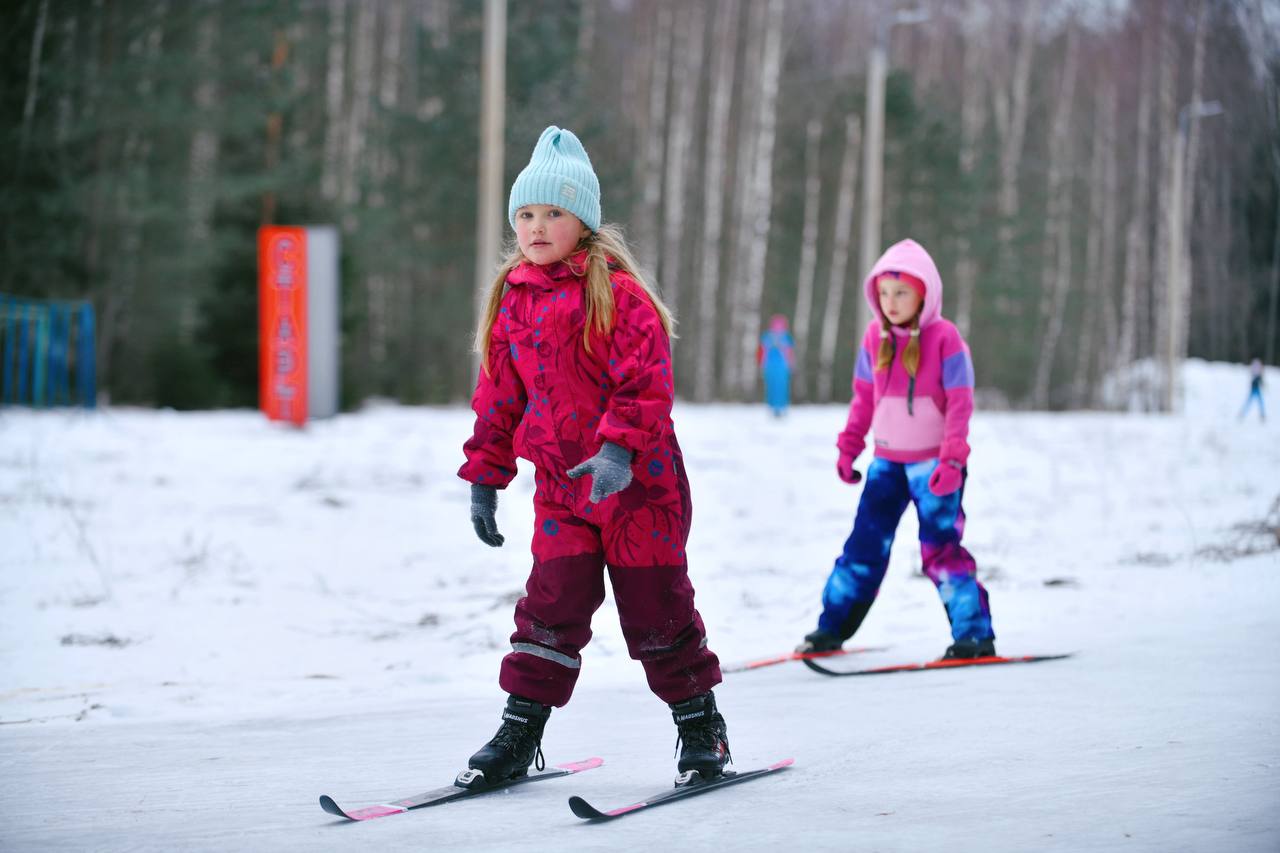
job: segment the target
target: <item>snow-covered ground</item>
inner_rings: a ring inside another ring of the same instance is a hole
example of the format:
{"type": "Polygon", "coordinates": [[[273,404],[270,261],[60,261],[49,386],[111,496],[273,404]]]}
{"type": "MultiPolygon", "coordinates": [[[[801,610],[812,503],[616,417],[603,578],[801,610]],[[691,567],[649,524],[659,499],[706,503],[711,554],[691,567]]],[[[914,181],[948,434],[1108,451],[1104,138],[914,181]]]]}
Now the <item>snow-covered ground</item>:
{"type": "MultiPolygon", "coordinates": [[[[501,499],[498,519],[508,545],[496,551],[477,542],[469,524],[467,486],[455,477],[471,416],[464,408],[373,407],[295,432],[250,413],[0,411],[0,796],[0,850],[606,850],[722,848],[728,850],[1280,850],[1280,401],[1280,371],[1268,374],[1273,421],[1236,421],[1248,385],[1244,366],[1191,363],[1185,415],[979,413],[972,424],[967,540],[990,592],[1000,651],[1009,654],[1076,652],[1072,659],[1029,666],[830,680],[794,664],[728,676],[717,692],[742,769],[794,755],[796,766],[777,777],[602,826],[581,824],[565,805],[573,792],[604,806],[630,802],[670,782],[675,734],[667,709],[646,690],[640,665],[628,658],[611,601],[597,614],[575,700],[552,716],[543,746],[551,763],[601,755],[606,765],[583,776],[363,824],[336,823],[316,805],[321,792],[358,807],[445,784],[496,728],[502,699],[495,679],[529,563],[532,479],[527,467],[501,499]]],[[[690,569],[713,648],[727,664],[789,650],[813,624],[824,579],[848,532],[859,492],[835,478],[833,442],[844,406],[802,407],[776,422],[761,407],[678,404],[675,414],[695,497],[690,569]]],[[[887,581],[857,643],[889,647],[841,665],[894,663],[935,658],[949,642],[945,616],[932,585],[920,575],[912,512],[902,522],[887,581]]]]}

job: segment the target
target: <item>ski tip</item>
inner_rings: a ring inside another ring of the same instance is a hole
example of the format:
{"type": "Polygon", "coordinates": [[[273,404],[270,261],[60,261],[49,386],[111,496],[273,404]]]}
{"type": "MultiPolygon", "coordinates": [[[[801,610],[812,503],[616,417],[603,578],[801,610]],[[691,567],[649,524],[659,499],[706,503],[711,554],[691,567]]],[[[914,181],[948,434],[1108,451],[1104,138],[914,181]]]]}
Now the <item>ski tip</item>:
{"type": "Polygon", "coordinates": [[[320,805],[325,812],[352,821],[362,821],[401,813],[407,809],[388,805],[377,805],[355,810],[349,812],[345,811],[328,795],[320,795],[320,805]]]}
{"type": "Polygon", "coordinates": [[[321,795],[319,798],[319,804],[324,811],[335,816],[346,818],[347,816],[331,797],[327,795],[321,795]]]}
{"type": "Polygon", "coordinates": [[[766,768],[771,771],[781,769],[792,766],[795,762],[794,758],[786,758],[775,763],[766,768]]]}
{"type": "Polygon", "coordinates": [[[569,799],[569,806],[574,815],[585,820],[606,820],[611,817],[592,806],[579,796],[571,796],[569,799]]]}
{"type": "Polygon", "coordinates": [[[565,770],[571,772],[580,772],[586,770],[597,768],[603,765],[603,759],[598,757],[593,757],[584,760],[555,765],[557,769],[565,770]]]}

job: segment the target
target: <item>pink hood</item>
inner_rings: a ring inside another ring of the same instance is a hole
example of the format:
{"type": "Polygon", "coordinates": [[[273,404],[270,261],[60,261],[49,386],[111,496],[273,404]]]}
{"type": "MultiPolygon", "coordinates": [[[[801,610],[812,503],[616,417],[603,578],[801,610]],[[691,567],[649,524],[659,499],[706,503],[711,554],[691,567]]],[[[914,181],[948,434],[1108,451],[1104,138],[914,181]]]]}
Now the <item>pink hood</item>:
{"type": "Polygon", "coordinates": [[[920,327],[923,328],[939,318],[942,300],[943,285],[940,274],[932,258],[922,246],[913,240],[905,239],[888,248],[877,261],[864,281],[864,292],[872,311],[872,317],[881,318],[876,281],[879,275],[885,272],[893,271],[911,274],[924,282],[926,289],[925,299],[921,310],[920,327]]]}

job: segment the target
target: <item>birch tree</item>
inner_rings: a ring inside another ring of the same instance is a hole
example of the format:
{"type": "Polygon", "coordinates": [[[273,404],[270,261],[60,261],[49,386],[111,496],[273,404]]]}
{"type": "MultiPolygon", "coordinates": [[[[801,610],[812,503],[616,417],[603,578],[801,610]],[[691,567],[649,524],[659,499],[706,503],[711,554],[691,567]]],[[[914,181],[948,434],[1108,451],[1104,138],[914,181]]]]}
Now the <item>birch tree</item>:
{"type": "Polygon", "coordinates": [[[1115,150],[1114,127],[1117,98],[1114,82],[1110,76],[1104,76],[1095,106],[1090,156],[1089,187],[1089,206],[1086,241],[1086,266],[1082,283],[1084,301],[1072,387],[1072,405],[1076,407],[1089,406],[1096,402],[1093,391],[1092,376],[1099,349],[1109,354],[1115,343],[1115,326],[1111,277],[1114,235],[1108,232],[1115,226],[1115,150]]]}
{"type": "Polygon", "coordinates": [[[1066,53],[1060,89],[1055,102],[1050,134],[1048,185],[1048,212],[1045,231],[1046,257],[1042,275],[1042,294],[1040,311],[1041,347],[1037,361],[1032,394],[1033,401],[1039,408],[1048,408],[1050,384],[1057,346],[1062,333],[1067,293],[1070,287],[1071,259],[1072,186],[1069,177],[1074,152],[1072,123],[1078,56],[1078,28],[1071,22],[1068,26],[1066,53]]]}
{"type": "Polygon", "coordinates": [[[678,315],[682,288],[681,281],[685,268],[682,263],[685,222],[684,214],[689,203],[686,187],[693,146],[693,129],[702,73],[705,8],[701,3],[682,7],[677,17],[678,46],[677,77],[684,82],[676,88],[676,101],[667,153],[662,248],[657,266],[659,283],[670,306],[678,315]]]}
{"type": "MultiPolygon", "coordinates": [[[[832,399],[834,366],[846,279],[850,241],[852,237],[853,209],[856,187],[861,128],[857,115],[848,115],[845,124],[845,147],[840,174],[832,243],[832,252],[820,345],[817,384],[818,399],[824,402],[832,399]]],[[[861,281],[852,286],[855,298],[862,298],[861,281]]],[[[859,329],[854,332],[859,336],[863,330],[859,329]]]]}
{"type": "Polygon", "coordinates": [[[1011,70],[1010,79],[995,81],[993,87],[993,111],[1000,138],[998,211],[1000,219],[998,234],[1001,272],[1008,275],[1012,264],[1012,242],[1014,234],[1014,222],[1019,210],[1018,178],[1026,131],[1031,67],[1040,12],[1040,0],[1027,0],[1022,4],[1017,35],[1016,57],[1011,70]]]}
{"type": "MultiPolygon", "coordinates": [[[[1119,332],[1113,365],[1117,375],[1128,375],[1135,358],[1138,342],[1138,326],[1141,315],[1139,305],[1146,292],[1140,293],[1149,270],[1148,214],[1149,180],[1149,158],[1151,123],[1151,87],[1154,52],[1150,38],[1144,37],[1139,45],[1142,52],[1138,99],[1136,139],[1133,147],[1134,155],[1132,193],[1125,242],[1125,259],[1119,332]]],[[[1126,380],[1120,392],[1127,405],[1132,405],[1135,388],[1131,380],[1126,380]]]]}
{"type": "Polygon", "coordinates": [[[735,159],[733,202],[733,236],[730,244],[727,281],[728,287],[721,302],[725,309],[721,347],[721,375],[719,386],[722,393],[731,397],[736,396],[742,387],[742,363],[740,358],[742,331],[746,309],[746,291],[744,285],[749,270],[749,257],[754,221],[754,165],[758,158],[760,100],[757,94],[761,87],[763,64],[756,59],[763,54],[765,0],[759,0],[748,5],[744,52],[745,62],[740,81],[740,107],[737,113],[737,151],[735,159]]]}
{"type": "Polygon", "coordinates": [[[743,306],[740,334],[740,391],[749,397],[755,393],[757,375],[756,354],[761,326],[761,308],[766,268],[766,254],[771,227],[773,156],[776,133],[776,108],[781,58],[782,0],[768,0],[764,30],[764,49],[761,66],[760,104],[752,180],[747,275],[744,283],[743,306]]]}
{"type": "Polygon", "coordinates": [[[809,343],[816,268],[818,226],[821,192],[820,167],[820,146],[822,123],[817,117],[809,120],[806,127],[805,180],[805,197],[801,253],[797,275],[796,304],[793,319],[795,365],[793,373],[797,399],[805,399],[807,392],[807,353],[810,347],[809,343]]]}
{"type": "Polygon", "coordinates": [[[1172,140],[1177,131],[1177,108],[1175,102],[1175,62],[1176,48],[1173,26],[1173,13],[1169,4],[1160,4],[1160,13],[1156,118],[1158,157],[1155,174],[1159,176],[1156,182],[1154,269],[1150,284],[1150,301],[1139,301],[1138,333],[1146,335],[1148,346],[1143,349],[1140,338],[1139,351],[1149,353],[1161,367],[1157,372],[1159,387],[1144,387],[1146,409],[1161,408],[1162,391],[1171,385],[1174,378],[1163,371],[1163,355],[1167,350],[1170,331],[1168,286],[1170,270],[1169,256],[1173,238],[1169,223],[1169,193],[1174,169],[1172,140]],[[1149,313],[1142,310],[1149,306],[1149,313]]]}
{"type": "Polygon", "coordinates": [[[328,7],[329,18],[325,94],[326,115],[321,187],[323,195],[330,199],[336,199],[340,193],[342,165],[344,158],[343,145],[346,114],[345,87],[346,83],[346,0],[329,0],[328,7]]]}
{"type": "MultiPolygon", "coordinates": [[[[986,10],[973,0],[969,0],[965,11],[963,27],[963,68],[960,97],[961,131],[959,158],[961,174],[967,186],[971,186],[978,155],[978,138],[985,120],[985,102],[982,77],[987,58],[984,39],[986,10]]],[[[967,210],[962,216],[957,232],[956,243],[955,291],[956,295],[954,321],[961,334],[967,336],[970,332],[977,267],[972,251],[969,235],[976,227],[973,215],[967,210]]]]}
{"type": "Polygon", "coordinates": [[[659,1],[656,16],[655,44],[652,56],[648,97],[649,109],[644,148],[643,167],[641,174],[641,203],[636,219],[637,245],[642,261],[652,268],[656,267],[658,219],[663,183],[663,162],[666,139],[666,125],[671,47],[673,36],[673,11],[668,3],[659,1]]]}
{"type": "Polygon", "coordinates": [[[728,156],[727,133],[737,48],[738,0],[720,0],[716,7],[714,39],[715,63],[710,83],[710,107],[704,161],[703,197],[705,206],[702,222],[701,261],[698,289],[697,327],[694,396],[699,401],[709,401],[715,392],[715,366],[717,312],[722,248],[724,187],[728,156]]]}
{"type": "MultiPolygon", "coordinates": [[[[1175,244],[1181,246],[1182,257],[1176,265],[1177,273],[1171,295],[1169,322],[1170,347],[1175,355],[1175,371],[1188,356],[1193,276],[1189,229],[1195,207],[1197,166],[1200,141],[1200,120],[1195,111],[1201,104],[1203,88],[1205,41],[1207,26],[1207,5],[1205,0],[1199,0],[1193,51],[1191,97],[1189,103],[1193,112],[1189,117],[1185,161],[1172,163],[1174,168],[1183,170],[1183,184],[1185,188],[1182,209],[1178,211],[1178,223],[1183,232],[1175,244]]],[[[1180,381],[1176,375],[1167,379],[1174,384],[1174,406],[1180,402],[1180,381]]],[[[1180,126],[1178,133],[1185,132],[1180,126]]]]}

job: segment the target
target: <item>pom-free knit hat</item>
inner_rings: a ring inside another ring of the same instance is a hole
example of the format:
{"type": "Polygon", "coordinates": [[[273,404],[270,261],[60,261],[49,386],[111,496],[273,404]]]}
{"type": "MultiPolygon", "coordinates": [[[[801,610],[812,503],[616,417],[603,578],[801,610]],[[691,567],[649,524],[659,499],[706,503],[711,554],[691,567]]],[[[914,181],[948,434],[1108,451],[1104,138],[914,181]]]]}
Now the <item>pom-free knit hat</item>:
{"type": "Polygon", "coordinates": [[[601,215],[599,182],[583,145],[573,132],[552,125],[543,131],[535,147],[529,163],[519,174],[511,187],[508,210],[509,222],[514,230],[516,210],[531,203],[557,206],[572,213],[594,232],[600,228],[601,215]]]}

